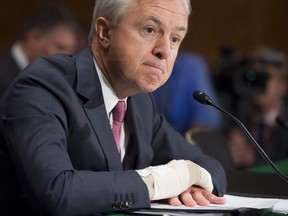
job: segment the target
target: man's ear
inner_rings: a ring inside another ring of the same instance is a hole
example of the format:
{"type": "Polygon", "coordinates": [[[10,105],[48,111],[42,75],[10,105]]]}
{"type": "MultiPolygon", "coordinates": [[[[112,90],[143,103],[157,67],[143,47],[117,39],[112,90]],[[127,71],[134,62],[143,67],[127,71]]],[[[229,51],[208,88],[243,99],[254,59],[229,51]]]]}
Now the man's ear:
{"type": "Polygon", "coordinates": [[[111,25],[110,21],[103,17],[99,17],[96,21],[95,24],[95,28],[99,43],[101,44],[103,48],[107,49],[109,47],[110,43],[110,35],[111,25]]]}

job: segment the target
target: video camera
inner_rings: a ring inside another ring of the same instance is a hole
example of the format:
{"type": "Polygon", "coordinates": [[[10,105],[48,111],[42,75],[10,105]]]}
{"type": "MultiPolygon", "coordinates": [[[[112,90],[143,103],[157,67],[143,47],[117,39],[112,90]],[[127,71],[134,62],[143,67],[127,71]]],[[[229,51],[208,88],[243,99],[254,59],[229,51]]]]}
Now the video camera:
{"type": "Polygon", "coordinates": [[[240,62],[239,66],[238,67],[234,73],[233,78],[235,80],[231,81],[235,84],[233,86],[233,90],[237,95],[242,96],[247,96],[252,95],[256,93],[264,93],[265,91],[267,82],[269,78],[269,74],[263,70],[263,71],[258,70],[254,70],[252,66],[253,62],[253,61],[250,60],[246,62],[240,62]]]}
{"type": "MultiPolygon", "coordinates": [[[[264,66],[266,65],[272,65],[276,67],[282,67],[285,63],[285,55],[280,52],[276,52],[268,51],[262,53],[256,57],[249,56],[245,56],[240,58],[235,55],[232,50],[226,51],[222,52],[222,62],[226,62],[222,66],[218,72],[218,76],[216,76],[215,81],[216,88],[221,91],[227,91],[231,93],[240,97],[244,96],[245,97],[250,96],[256,93],[261,93],[265,92],[267,82],[270,76],[265,70],[255,70],[254,64],[256,63],[264,66]]],[[[264,68],[266,67],[259,67],[264,68]]]]}

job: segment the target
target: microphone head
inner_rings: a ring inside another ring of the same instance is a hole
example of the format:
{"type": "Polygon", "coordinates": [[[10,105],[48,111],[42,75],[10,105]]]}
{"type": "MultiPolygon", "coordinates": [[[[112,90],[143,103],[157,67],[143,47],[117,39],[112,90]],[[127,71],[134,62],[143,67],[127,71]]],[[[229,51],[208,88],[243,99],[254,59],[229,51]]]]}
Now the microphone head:
{"type": "Polygon", "coordinates": [[[209,96],[205,93],[201,91],[194,91],[193,96],[194,99],[198,102],[202,104],[208,105],[212,105],[213,103],[209,96]]]}

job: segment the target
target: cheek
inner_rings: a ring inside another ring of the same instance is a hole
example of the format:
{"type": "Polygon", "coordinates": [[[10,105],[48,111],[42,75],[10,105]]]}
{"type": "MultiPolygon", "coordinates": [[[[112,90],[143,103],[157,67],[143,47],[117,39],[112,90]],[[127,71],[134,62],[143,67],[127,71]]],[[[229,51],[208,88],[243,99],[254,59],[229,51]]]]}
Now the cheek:
{"type": "Polygon", "coordinates": [[[54,43],[50,40],[45,40],[44,42],[43,40],[42,49],[43,54],[44,54],[46,55],[55,53],[55,48],[54,43]]]}
{"type": "Polygon", "coordinates": [[[256,99],[257,101],[265,104],[266,103],[271,103],[271,101],[276,100],[274,99],[278,98],[279,92],[279,87],[277,83],[271,80],[267,83],[267,84],[266,88],[265,93],[262,94],[255,98],[258,98],[256,99]]]}
{"type": "Polygon", "coordinates": [[[133,65],[137,59],[137,53],[135,53],[135,49],[131,49],[130,46],[122,46],[121,43],[111,43],[108,53],[108,58],[107,58],[112,64],[113,68],[117,69],[119,70],[120,68],[124,70],[126,70],[130,68],[128,67],[133,67],[133,65]]]}
{"type": "Polygon", "coordinates": [[[167,68],[166,72],[167,70],[166,74],[168,75],[166,75],[168,80],[171,75],[173,70],[173,69],[175,61],[175,58],[173,58],[173,60],[168,61],[167,64],[167,68]]]}
{"type": "Polygon", "coordinates": [[[167,82],[168,79],[170,78],[172,71],[167,71],[163,76],[161,81],[161,85],[162,85],[167,82]]]}
{"type": "Polygon", "coordinates": [[[280,83],[275,80],[271,80],[271,81],[268,86],[268,90],[271,97],[276,96],[280,93],[281,85],[280,83]]]}

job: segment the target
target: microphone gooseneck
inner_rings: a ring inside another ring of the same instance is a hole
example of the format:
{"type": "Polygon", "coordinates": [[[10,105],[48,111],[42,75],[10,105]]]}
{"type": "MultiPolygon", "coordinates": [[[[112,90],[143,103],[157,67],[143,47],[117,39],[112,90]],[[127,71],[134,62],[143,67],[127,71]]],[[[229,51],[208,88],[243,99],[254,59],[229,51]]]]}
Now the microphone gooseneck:
{"type": "Polygon", "coordinates": [[[264,159],[276,172],[280,177],[288,183],[288,177],[281,172],[268,156],[265,152],[259,145],[247,129],[240,120],[220,107],[213,103],[209,96],[205,93],[201,91],[196,91],[193,93],[193,97],[196,101],[205,105],[209,105],[212,106],[217,109],[231,118],[239,125],[242,130],[252,143],[260,154],[264,159]]]}

